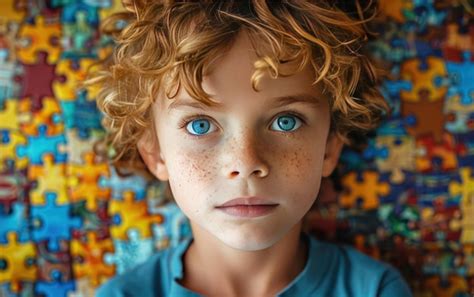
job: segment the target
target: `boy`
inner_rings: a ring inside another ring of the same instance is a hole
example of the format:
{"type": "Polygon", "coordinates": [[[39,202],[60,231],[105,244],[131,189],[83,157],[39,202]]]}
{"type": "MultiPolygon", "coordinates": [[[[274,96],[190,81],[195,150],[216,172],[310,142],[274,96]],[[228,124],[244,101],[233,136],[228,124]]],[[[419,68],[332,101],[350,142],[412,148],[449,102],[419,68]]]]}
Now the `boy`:
{"type": "Polygon", "coordinates": [[[411,296],[409,288],[395,269],[347,247],[322,242],[302,232],[302,219],[316,199],[322,177],[328,177],[335,167],[344,143],[350,143],[352,136],[375,127],[386,106],[375,85],[377,77],[373,67],[360,50],[365,34],[362,23],[324,1],[155,1],[124,2],[129,12],[112,17],[104,26],[114,26],[118,20],[125,20],[127,25],[118,35],[113,64],[89,81],[104,84],[97,103],[106,115],[104,125],[109,133],[109,142],[117,153],[114,160],[116,165],[139,166],[144,164],[153,176],[168,183],[175,201],[190,221],[193,237],[172,248],[161,251],[134,269],[109,281],[97,291],[97,296],[399,296],[411,296]]]}

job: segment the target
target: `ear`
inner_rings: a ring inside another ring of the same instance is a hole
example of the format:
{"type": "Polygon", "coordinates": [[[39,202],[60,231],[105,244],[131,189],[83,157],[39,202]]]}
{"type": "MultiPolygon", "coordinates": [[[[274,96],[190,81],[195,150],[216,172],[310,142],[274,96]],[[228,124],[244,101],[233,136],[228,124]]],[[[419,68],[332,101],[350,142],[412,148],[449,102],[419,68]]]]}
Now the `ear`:
{"type": "Polygon", "coordinates": [[[153,129],[146,131],[139,140],[137,144],[137,148],[139,153],[146,165],[150,172],[161,181],[167,181],[169,178],[167,167],[164,159],[161,152],[159,143],[156,134],[152,133],[153,129]]]}
{"type": "Polygon", "coordinates": [[[322,173],[322,177],[328,177],[332,173],[336,166],[338,162],[340,154],[343,148],[344,142],[337,134],[333,132],[329,132],[328,138],[327,140],[325,154],[323,162],[322,173]]]}

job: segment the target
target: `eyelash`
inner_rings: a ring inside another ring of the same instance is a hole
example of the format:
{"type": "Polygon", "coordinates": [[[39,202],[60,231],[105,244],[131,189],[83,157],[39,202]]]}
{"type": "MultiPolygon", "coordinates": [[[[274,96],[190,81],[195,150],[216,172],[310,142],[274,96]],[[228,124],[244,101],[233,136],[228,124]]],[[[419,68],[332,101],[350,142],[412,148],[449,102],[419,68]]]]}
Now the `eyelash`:
{"type": "MultiPolygon", "coordinates": [[[[186,126],[192,121],[198,119],[209,119],[208,115],[202,114],[196,114],[186,117],[179,121],[178,125],[179,129],[185,129],[186,126]]],[[[297,117],[302,122],[302,126],[306,124],[306,118],[302,115],[295,111],[290,110],[277,114],[275,117],[276,118],[283,115],[291,115],[297,117]]],[[[196,135],[186,132],[188,135],[196,138],[200,138],[206,135],[196,135]]],[[[277,132],[281,132],[279,131],[274,131],[277,132]]]]}

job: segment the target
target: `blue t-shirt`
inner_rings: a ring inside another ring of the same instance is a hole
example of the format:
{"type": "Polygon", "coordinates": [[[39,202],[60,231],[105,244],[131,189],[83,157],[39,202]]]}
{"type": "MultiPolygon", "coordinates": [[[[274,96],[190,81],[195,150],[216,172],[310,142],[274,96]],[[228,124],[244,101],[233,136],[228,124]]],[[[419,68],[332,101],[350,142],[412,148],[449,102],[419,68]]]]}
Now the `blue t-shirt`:
{"type": "MultiPolygon", "coordinates": [[[[278,295],[284,297],[306,296],[337,297],[368,297],[372,296],[389,297],[411,297],[412,293],[399,272],[389,264],[376,260],[347,245],[340,245],[322,241],[302,233],[302,237],[309,245],[309,252],[307,261],[304,268],[297,277],[282,290],[278,295]]],[[[141,264],[125,273],[114,277],[99,288],[96,297],[123,296],[137,296],[142,297],[161,296],[182,297],[201,296],[179,284],[175,279],[181,279],[183,275],[183,267],[182,256],[192,241],[192,236],[180,242],[176,247],[163,250],[155,254],[145,263],[141,264]]]]}

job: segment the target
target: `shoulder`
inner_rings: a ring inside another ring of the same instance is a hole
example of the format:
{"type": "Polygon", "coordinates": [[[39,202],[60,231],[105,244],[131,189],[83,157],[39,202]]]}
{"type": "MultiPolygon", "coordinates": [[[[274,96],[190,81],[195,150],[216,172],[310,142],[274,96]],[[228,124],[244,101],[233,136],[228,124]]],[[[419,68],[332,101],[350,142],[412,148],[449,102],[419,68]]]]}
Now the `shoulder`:
{"type": "Polygon", "coordinates": [[[97,289],[96,294],[97,297],[120,296],[156,296],[156,293],[162,291],[164,284],[161,282],[166,279],[166,275],[163,275],[170,269],[166,269],[170,251],[170,249],[166,249],[155,253],[145,262],[122,274],[113,277],[97,289]]]}
{"type": "Polygon", "coordinates": [[[397,269],[388,263],[377,260],[359,251],[351,246],[326,242],[314,239],[317,243],[318,252],[317,261],[322,261],[322,254],[326,260],[325,267],[326,272],[323,283],[329,286],[335,283],[341,293],[337,296],[378,296],[382,297],[403,296],[411,297],[412,294],[404,279],[397,269]]]}

